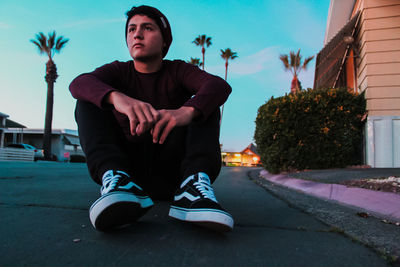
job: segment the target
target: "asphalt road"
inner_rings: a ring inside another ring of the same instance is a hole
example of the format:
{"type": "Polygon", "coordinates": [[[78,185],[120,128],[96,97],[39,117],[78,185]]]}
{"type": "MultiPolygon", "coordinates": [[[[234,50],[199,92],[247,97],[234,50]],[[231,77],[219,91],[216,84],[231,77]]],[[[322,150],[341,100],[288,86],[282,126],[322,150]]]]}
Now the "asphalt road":
{"type": "Polygon", "coordinates": [[[130,265],[143,266],[322,266],[387,266],[386,261],[372,250],[358,242],[353,241],[312,216],[292,207],[286,202],[274,196],[248,178],[249,168],[224,168],[214,186],[218,200],[235,218],[235,227],[232,232],[223,234],[210,231],[168,218],[169,202],[159,202],[143,217],[135,225],[106,234],[98,232],[91,227],[87,210],[99,195],[99,186],[93,183],[89,176],[85,165],[81,164],[46,162],[18,163],[0,162],[0,266],[126,266],[130,265]]]}

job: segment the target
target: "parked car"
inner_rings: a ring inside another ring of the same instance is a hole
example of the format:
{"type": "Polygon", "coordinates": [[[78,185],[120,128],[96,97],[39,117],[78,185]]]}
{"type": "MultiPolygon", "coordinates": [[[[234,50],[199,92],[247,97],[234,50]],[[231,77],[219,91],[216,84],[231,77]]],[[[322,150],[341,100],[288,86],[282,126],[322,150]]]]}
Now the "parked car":
{"type": "Polygon", "coordinates": [[[36,161],[40,159],[44,159],[44,154],[43,150],[38,149],[31,145],[27,144],[17,143],[12,143],[14,144],[9,144],[5,146],[11,148],[16,148],[29,150],[34,151],[34,160],[36,161]]]}

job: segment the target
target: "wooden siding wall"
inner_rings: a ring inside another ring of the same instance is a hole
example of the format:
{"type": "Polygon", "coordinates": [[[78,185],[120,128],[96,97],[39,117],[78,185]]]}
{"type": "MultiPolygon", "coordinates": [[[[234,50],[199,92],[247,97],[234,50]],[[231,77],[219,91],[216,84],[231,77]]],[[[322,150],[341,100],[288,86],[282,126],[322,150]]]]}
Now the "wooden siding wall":
{"type": "Polygon", "coordinates": [[[358,0],[355,6],[353,13],[361,10],[361,19],[358,27],[357,41],[358,39],[360,57],[357,61],[357,81],[359,89],[362,91],[366,90],[367,106],[370,116],[400,116],[400,0],[358,0]]]}

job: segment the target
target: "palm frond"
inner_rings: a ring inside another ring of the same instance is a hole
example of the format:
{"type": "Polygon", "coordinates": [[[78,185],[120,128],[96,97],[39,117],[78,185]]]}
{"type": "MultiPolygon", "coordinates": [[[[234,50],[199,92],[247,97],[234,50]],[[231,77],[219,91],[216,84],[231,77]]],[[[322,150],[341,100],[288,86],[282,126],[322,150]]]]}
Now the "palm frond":
{"type": "MultiPolygon", "coordinates": [[[[309,62],[315,57],[313,56],[305,58],[304,62],[302,64],[302,57],[300,53],[301,51],[300,49],[295,53],[294,51],[290,51],[289,55],[283,54],[281,54],[279,58],[283,62],[285,69],[286,70],[290,70],[294,77],[297,81],[297,78],[302,69],[306,69],[309,62]]],[[[298,83],[300,83],[299,80],[298,83]]]]}
{"type": "Polygon", "coordinates": [[[53,48],[55,44],[55,42],[56,34],[54,30],[53,32],[48,34],[48,46],[50,49],[54,49],[53,48]]]}
{"type": "MultiPolygon", "coordinates": [[[[211,37],[207,37],[205,41],[207,47],[209,47],[211,44],[212,46],[211,37]]],[[[205,38],[205,35],[204,36],[205,38]]]]}
{"type": "Polygon", "coordinates": [[[206,41],[206,35],[202,34],[204,35],[199,35],[199,42],[201,46],[205,46],[204,45],[206,41]]]}
{"type": "Polygon", "coordinates": [[[230,59],[232,60],[238,57],[236,52],[233,52],[230,48],[226,48],[225,50],[220,49],[221,53],[221,57],[226,60],[226,59],[230,59]]]}
{"type": "Polygon", "coordinates": [[[38,51],[40,55],[41,54],[45,53],[45,52],[42,48],[40,44],[35,40],[31,39],[30,41],[38,47],[38,51]]]}
{"type": "Polygon", "coordinates": [[[211,41],[211,37],[207,37],[204,33],[203,35],[200,35],[197,37],[195,39],[192,43],[193,43],[198,46],[203,46],[201,47],[205,46],[209,47],[212,43],[211,41]]]}
{"type": "Polygon", "coordinates": [[[199,58],[194,58],[190,57],[192,58],[188,61],[186,62],[191,64],[193,65],[201,67],[203,65],[202,61],[201,63],[199,58]]]}
{"type": "Polygon", "coordinates": [[[220,49],[221,54],[221,58],[226,59],[227,55],[226,57],[226,50],[220,49]]]}
{"type": "Polygon", "coordinates": [[[38,47],[40,55],[41,54],[46,53],[48,56],[50,60],[51,60],[54,53],[59,53],[60,51],[65,45],[69,40],[70,39],[66,39],[65,40],[63,36],[61,36],[56,39],[56,32],[54,31],[50,33],[49,32],[48,37],[41,32],[35,35],[36,39],[31,39],[30,41],[38,47]]]}
{"type": "Polygon", "coordinates": [[[194,65],[198,65],[200,61],[200,59],[198,58],[193,58],[191,57],[190,61],[187,62],[194,65]]]}
{"type": "Polygon", "coordinates": [[[198,38],[197,36],[193,42],[195,44],[198,46],[201,46],[201,37],[199,34],[198,38]]]}
{"type": "Polygon", "coordinates": [[[58,48],[60,45],[60,44],[63,40],[63,36],[61,36],[57,38],[55,45],[55,49],[58,50],[58,48]]]}
{"type": "Polygon", "coordinates": [[[40,33],[36,35],[36,38],[39,42],[42,48],[42,49],[46,51],[47,49],[46,50],[47,46],[47,38],[41,31],[40,33]]]}
{"type": "Polygon", "coordinates": [[[59,53],[60,51],[69,40],[70,39],[65,39],[63,38],[65,37],[61,36],[57,39],[55,49],[55,52],[59,53]]]}
{"type": "Polygon", "coordinates": [[[199,34],[198,38],[197,36],[193,42],[197,45],[199,45],[201,42],[201,37],[199,34]]]}
{"type": "Polygon", "coordinates": [[[290,58],[289,63],[292,68],[296,67],[296,54],[292,51],[290,51],[290,58]]]}
{"type": "Polygon", "coordinates": [[[307,66],[312,59],[314,58],[314,56],[310,56],[312,57],[309,57],[304,60],[302,68],[305,70],[307,69],[307,66]]]}
{"type": "Polygon", "coordinates": [[[302,57],[300,54],[300,49],[299,49],[296,55],[296,66],[298,69],[301,65],[301,61],[302,57]]]}
{"type": "Polygon", "coordinates": [[[297,58],[301,57],[300,52],[300,48],[297,52],[296,56],[297,58]]]}
{"type": "Polygon", "coordinates": [[[288,55],[284,54],[281,54],[279,58],[280,58],[280,59],[283,63],[284,67],[286,71],[291,69],[289,68],[291,67],[289,62],[289,58],[288,55]]]}
{"type": "Polygon", "coordinates": [[[50,50],[47,43],[48,41],[47,37],[41,32],[40,31],[37,35],[36,33],[36,39],[37,43],[36,44],[39,48],[39,53],[41,54],[45,53],[49,55],[50,54],[50,50]]]}

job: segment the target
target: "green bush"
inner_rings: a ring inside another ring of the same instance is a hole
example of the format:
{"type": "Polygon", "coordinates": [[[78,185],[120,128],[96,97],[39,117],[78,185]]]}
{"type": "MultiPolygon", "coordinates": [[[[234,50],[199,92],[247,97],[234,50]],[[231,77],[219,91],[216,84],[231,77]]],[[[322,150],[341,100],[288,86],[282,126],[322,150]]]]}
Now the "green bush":
{"type": "Polygon", "coordinates": [[[307,90],[277,98],[272,98],[259,108],[256,121],[256,126],[254,138],[264,167],[271,173],[276,173],[283,171],[342,167],[361,163],[362,157],[363,123],[362,119],[366,111],[366,102],[363,94],[354,94],[345,89],[329,89],[307,90]]]}

